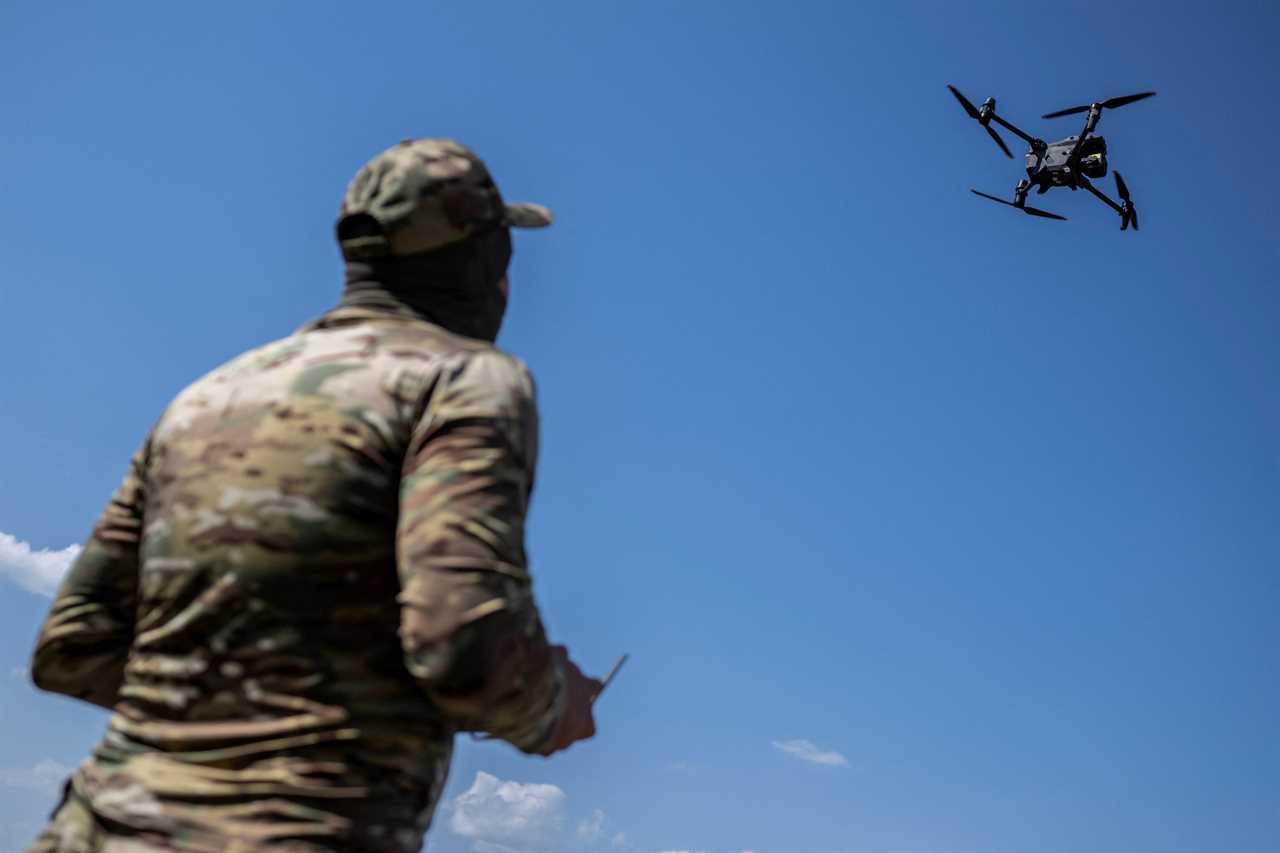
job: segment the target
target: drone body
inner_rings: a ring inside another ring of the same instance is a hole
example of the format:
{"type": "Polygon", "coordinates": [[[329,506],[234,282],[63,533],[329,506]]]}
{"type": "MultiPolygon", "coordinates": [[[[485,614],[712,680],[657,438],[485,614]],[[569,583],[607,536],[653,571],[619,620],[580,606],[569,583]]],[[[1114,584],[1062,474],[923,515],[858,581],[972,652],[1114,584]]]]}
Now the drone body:
{"type": "Polygon", "coordinates": [[[1044,119],[1079,113],[1088,113],[1085,124],[1080,134],[1051,143],[1030,136],[995,113],[995,98],[988,98],[980,108],[975,107],[953,86],[947,86],[969,116],[977,120],[1008,157],[1014,156],[991,125],[993,121],[1027,142],[1029,147],[1026,159],[1027,178],[1021,180],[1015,188],[1012,202],[975,190],[971,192],[1038,217],[1065,220],[1063,216],[1026,206],[1026,196],[1033,187],[1041,195],[1054,187],[1083,188],[1114,209],[1121,216],[1121,231],[1131,225],[1138,231],[1137,212],[1122,177],[1117,171],[1114,176],[1121,203],[1117,203],[1093,186],[1090,180],[1105,177],[1108,171],[1106,139],[1092,134],[1104,109],[1115,108],[1155,95],[1151,91],[1045,114],[1044,119]]]}
{"type": "MultiPolygon", "coordinates": [[[[1071,187],[1071,155],[1078,137],[1072,136],[1063,140],[1047,144],[1043,158],[1043,165],[1037,172],[1038,158],[1034,151],[1028,152],[1026,166],[1028,175],[1034,186],[1042,188],[1038,192],[1046,192],[1051,187],[1071,187]]],[[[1078,170],[1088,178],[1102,178],[1107,174],[1106,143],[1102,136],[1089,136],[1081,147],[1078,170]]]]}

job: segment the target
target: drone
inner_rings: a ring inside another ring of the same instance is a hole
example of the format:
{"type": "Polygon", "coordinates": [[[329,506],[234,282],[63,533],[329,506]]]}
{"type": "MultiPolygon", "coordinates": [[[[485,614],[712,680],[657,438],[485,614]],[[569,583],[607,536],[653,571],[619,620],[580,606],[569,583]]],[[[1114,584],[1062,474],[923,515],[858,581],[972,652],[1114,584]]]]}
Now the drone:
{"type": "Polygon", "coordinates": [[[1066,221],[1066,217],[1026,205],[1026,197],[1033,186],[1040,195],[1055,187],[1068,187],[1072,190],[1085,189],[1120,214],[1122,231],[1132,225],[1136,232],[1139,228],[1137,210],[1131,199],[1128,188],[1119,172],[1114,172],[1115,185],[1122,202],[1116,202],[1094,186],[1089,179],[1104,178],[1107,172],[1106,143],[1104,138],[1093,134],[1104,109],[1114,109],[1153,96],[1156,92],[1142,92],[1044,114],[1044,119],[1087,113],[1085,124],[1080,134],[1052,143],[1031,136],[995,113],[996,99],[990,98],[977,108],[954,86],[947,86],[970,117],[978,121],[1008,158],[1014,157],[1003,140],[991,125],[993,121],[1029,144],[1026,156],[1027,177],[1017,183],[1012,202],[972,189],[974,194],[1017,209],[1033,216],[1066,221]]]}

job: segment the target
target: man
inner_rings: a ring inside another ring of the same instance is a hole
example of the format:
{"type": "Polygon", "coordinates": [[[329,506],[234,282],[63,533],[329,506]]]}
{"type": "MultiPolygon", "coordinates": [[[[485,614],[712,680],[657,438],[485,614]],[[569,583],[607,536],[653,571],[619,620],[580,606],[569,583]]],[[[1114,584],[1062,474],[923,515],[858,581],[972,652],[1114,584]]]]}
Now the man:
{"type": "Polygon", "coordinates": [[[179,393],[149,434],[61,588],[36,644],[31,670],[36,685],[114,710],[106,737],[67,784],[62,803],[33,851],[418,851],[445,781],[455,731],[485,732],[531,754],[550,755],[594,734],[591,702],[602,684],[581,674],[562,647],[548,645],[533,599],[522,540],[538,444],[533,384],[522,363],[492,347],[506,306],[511,227],[544,227],[552,219],[545,207],[505,204],[481,160],[455,141],[429,139],[403,142],[375,158],[355,176],[344,198],[336,230],[347,266],[341,304],[289,337],[242,355],[179,393]]]}

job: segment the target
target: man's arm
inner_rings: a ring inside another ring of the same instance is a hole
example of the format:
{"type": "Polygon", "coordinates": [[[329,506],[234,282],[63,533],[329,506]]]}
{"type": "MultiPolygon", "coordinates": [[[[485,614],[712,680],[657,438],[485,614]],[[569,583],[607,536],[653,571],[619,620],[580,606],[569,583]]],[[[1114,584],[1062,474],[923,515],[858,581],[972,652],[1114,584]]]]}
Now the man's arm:
{"type": "Polygon", "coordinates": [[[434,702],[464,730],[485,731],[527,752],[546,753],[553,748],[568,696],[565,665],[547,642],[533,597],[524,546],[524,523],[533,482],[537,451],[537,415],[532,382],[521,363],[495,351],[465,355],[442,375],[416,427],[402,473],[397,553],[401,585],[401,637],[409,670],[419,679],[434,702]]]}
{"type": "Polygon", "coordinates": [[[145,497],[145,476],[149,441],[133,456],[127,474],[95,525],[94,530],[63,581],[39,635],[30,668],[34,683],[41,689],[74,697],[109,709],[115,704],[134,633],[139,563],[138,549],[142,532],[145,497]]]}

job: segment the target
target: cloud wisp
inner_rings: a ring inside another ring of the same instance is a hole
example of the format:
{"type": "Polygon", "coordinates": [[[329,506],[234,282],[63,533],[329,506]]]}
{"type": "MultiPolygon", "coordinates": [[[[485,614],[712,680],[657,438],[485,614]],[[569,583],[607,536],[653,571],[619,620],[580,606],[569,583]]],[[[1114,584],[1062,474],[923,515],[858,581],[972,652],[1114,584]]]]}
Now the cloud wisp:
{"type": "Polygon", "coordinates": [[[821,749],[814,743],[807,739],[785,739],[770,742],[774,748],[799,760],[815,764],[837,767],[849,767],[849,760],[842,754],[835,751],[826,751],[821,749]]]}
{"type": "Polygon", "coordinates": [[[595,809],[587,816],[570,821],[565,792],[556,785],[523,783],[503,780],[482,771],[477,773],[472,786],[443,807],[449,817],[447,826],[454,834],[469,840],[474,853],[560,853],[567,849],[596,851],[630,849],[626,834],[618,830],[603,809],[595,809]]]}
{"type": "Polygon", "coordinates": [[[14,769],[0,768],[0,786],[19,788],[46,793],[56,792],[67,776],[75,769],[51,759],[43,759],[31,767],[14,769]]]}
{"type": "Polygon", "coordinates": [[[603,835],[606,818],[605,814],[601,809],[596,809],[589,818],[584,819],[579,822],[576,833],[579,839],[589,843],[595,842],[603,835]]]}
{"type": "Polygon", "coordinates": [[[533,853],[547,848],[562,831],[566,796],[563,790],[553,784],[528,784],[501,780],[491,774],[478,772],[472,786],[452,802],[449,829],[454,833],[471,840],[475,849],[483,853],[503,851],[514,853],[533,853]]]}
{"type": "Polygon", "coordinates": [[[81,549],[77,544],[57,551],[32,549],[31,545],[7,533],[0,532],[0,575],[8,578],[29,591],[50,597],[55,593],[62,578],[81,549]]]}

